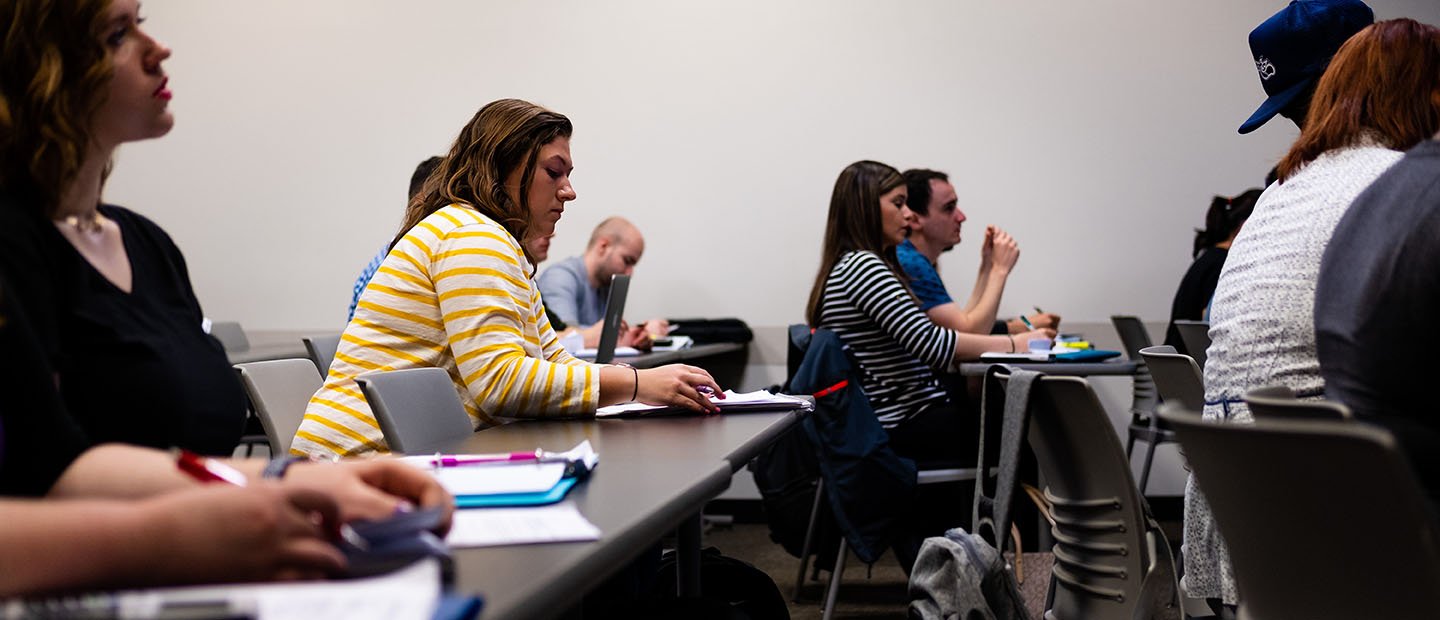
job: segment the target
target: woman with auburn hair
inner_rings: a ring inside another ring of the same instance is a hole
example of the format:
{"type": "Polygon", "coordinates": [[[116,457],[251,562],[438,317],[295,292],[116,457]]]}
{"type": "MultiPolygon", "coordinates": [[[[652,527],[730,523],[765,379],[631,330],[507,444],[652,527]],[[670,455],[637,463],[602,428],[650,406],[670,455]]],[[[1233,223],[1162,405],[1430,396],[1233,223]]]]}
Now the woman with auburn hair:
{"type": "MultiPolygon", "coordinates": [[[[1293,388],[1303,398],[1318,398],[1325,393],[1316,352],[1314,301],[1320,259],[1339,220],[1362,190],[1400,159],[1403,152],[1440,130],[1440,29],[1407,19],[1377,22],[1356,34],[1342,46],[1319,81],[1302,133],[1279,165],[1279,183],[1265,191],[1230,249],[1215,292],[1210,318],[1211,345],[1205,370],[1206,419],[1247,423],[1253,419],[1242,397],[1253,388],[1281,385],[1293,388]]],[[[1238,598],[1225,546],[1193,477],[1187,486],[1185,520],[1185,584],[1190,595],[1210,599],[1212,606],[1236,606],[1238,598]]]]}
{"type": "Polygon", "coordinates": [[[567,203],[577,197],[569,177],[574,168],[569,149],[572,126],[567,117],[519,99],[503,99],[484,105],[464,127],[447,156],[409,206],[400,235],[358,304],[355,315],[347,327],[324,385],[314,396],[291,447],[297,454],[350,455],[387,449],[377,421],[353,379],[368,371],[423,367],[446,368],[477,431],[515,418],[593,415],[599,406],[631,401],[680,406],[704,413],[718,410],[701,391],[721,391],[704,369],[679,364],[644,370],[583,362],[563,350],[546,316],[533,278],[535,260],[526,246],[530,239],[552,235],[567,203]]]}
{"type": "Polygon", "coordinates": [[[177,469],[175,457],[158,448],[184,448],[215,455],[230,455],[242,430],[246,407],[237,379],[218,342],[202,330],[202,315],[178,248],[158,226],[130,210],[101,202],[101,189],[115,150],[123,143],[164,136],[173,126],[168,80],[161,65],[171,52],[141,29],[136,0],[18,0],[0,3],[0,30],[15,34],[0,41],[0,352],[0,495],[42,496],[76,501],[0,501],[0,595],[90,587],[318,577],[343,569],[344,557],[330,542],[340,520],[384,518],[412,505],[438,508],[448,514],[454,501],[432,477],[391,459],[330,465],[229,459],[253,484],[244,487],[206,488],[177,469]]]}
{"type": "MultiPolygon", "coordinates": [[[[1014,335],[975,335],[944,328],[930,321],[909,289],[896,256],[896,247],[905,237],[911,214],[907,206],[907,183],[898,170],[877,161],[859,161],[842,170],[832,192],[820,263],[805,313],[810,327],[831,329],[854,354],[863,389],[897,453],[911,459],[959,461],[977,458],[978,421],[963,413],[964,404],[951,402],[935,373],[953,371],[961,361],[977,359],[981,353],[1025,350],[1031,338],[1053,338],[1054,330],[1045,329],[1014,335]]],[[[938,531],[914,531],[908,540],[896,542],[897,555],[907,571],[925,535],[934,535],[959,523],[936,523],[938,531]]],[[[917,511],[944,520],[943,508],[917,511]]]]}

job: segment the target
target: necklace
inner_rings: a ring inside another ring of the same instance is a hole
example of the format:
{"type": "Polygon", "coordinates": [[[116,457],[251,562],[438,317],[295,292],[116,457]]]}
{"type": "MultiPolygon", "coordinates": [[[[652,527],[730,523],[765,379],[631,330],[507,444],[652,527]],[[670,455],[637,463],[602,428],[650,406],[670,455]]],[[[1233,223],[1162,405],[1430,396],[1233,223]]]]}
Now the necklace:
{"type": "Polygon", "coordinates": [[[73,215],[67,216],[60,221],[79,232],[85,234],[95,235],[103,232],[103,221],[99,211],[94,211],[85,216],[73,215]]]}

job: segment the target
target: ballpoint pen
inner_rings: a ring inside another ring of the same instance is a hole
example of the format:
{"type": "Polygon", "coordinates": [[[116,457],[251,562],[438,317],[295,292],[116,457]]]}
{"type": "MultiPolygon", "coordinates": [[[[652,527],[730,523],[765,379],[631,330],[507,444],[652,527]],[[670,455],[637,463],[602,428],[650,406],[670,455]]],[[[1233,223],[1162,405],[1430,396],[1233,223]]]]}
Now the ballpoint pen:
{"type": "Polygon", "coordinates": [[[493,464],[530,461],[549,462],[568,460],[563,458],[556,458],[549,453],[537,449],[532,452],[522,452],[464,455],[447,455],[436,452],[430,463],[436,467],[450,467],[466,465],[487,464],[493,464]]]}
{"type": "Polygon", "coordinates": [[[1033,331],[1035,328],[1031,322],[1026,316],[1022,314],[1019,318],[1025,326],[1026,326],[1027,330],[1033,331]]]}
{"type": "MultiPolygon", "coordinates": [[[[183,472],[195,479],[205,483],[218,482],[243,487],[247,485],[248,480],[244,473],[220,461],[202,456],[188,450],[180,449],[177,456],[177,467],[183,472]]],[[[338,531],[340,538],[362,550],[369,550],[369,543],[348,524],[339,524],[338,531]]]]}

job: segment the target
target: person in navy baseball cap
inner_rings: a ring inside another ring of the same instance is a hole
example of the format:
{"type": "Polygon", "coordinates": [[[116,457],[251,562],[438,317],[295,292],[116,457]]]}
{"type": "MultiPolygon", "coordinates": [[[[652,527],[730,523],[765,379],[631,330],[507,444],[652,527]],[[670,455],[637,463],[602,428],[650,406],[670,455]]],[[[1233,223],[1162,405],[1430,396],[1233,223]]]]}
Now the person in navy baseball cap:
{"type": "Polygon", "coordinates": [[[1246,134],[1260,127],[1278,113],[1303,127],[1304,120],[1315,85],[1339,47],[1354,34],[1374,22],[1373,10],[1360,0],[1295,0],[1250,32],[1249,43],[1261,82],[1268,97],[1239,129],[1239,133],[1246,134]]]}

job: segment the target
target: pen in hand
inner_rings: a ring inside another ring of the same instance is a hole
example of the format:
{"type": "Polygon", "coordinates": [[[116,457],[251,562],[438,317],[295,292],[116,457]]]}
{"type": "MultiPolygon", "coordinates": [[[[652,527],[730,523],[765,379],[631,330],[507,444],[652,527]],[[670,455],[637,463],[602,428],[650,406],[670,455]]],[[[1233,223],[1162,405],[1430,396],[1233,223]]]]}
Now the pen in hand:
{"type": "MultiPolygon", "coordinates": [[[[186,474],[199,481],[207,483],[216,482],[225,483],[240,487],[247,487],[248,479],[244,473],[220,461],[202,456],[186,449],[180,449],[177,456],[177,467],[186,474]]],[[[339,537],[360,550],[369,550],[369,543],[348,524],[340,524],[338,528],[339,537]]]]}

